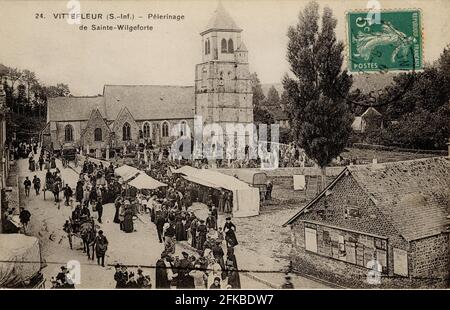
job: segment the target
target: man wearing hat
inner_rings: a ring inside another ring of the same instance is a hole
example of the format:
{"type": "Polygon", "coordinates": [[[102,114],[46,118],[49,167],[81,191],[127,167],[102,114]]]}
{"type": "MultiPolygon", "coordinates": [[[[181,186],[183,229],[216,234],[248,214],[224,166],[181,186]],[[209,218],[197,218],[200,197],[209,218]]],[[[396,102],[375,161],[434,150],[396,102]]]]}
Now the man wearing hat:
{"type": "Polygon", "coordinates": [[[94,245],[96,253],[97,259],[98,264],[100,265],[101,263],[102,267],[105,267],[104,263],[106,251],[107,251],[108,243],[109,243],[107,239],[104,235],[102,230],[99,230],[97,235],[94,241],[94,245]]]}
{"type": "Polygon", "coordinates": [[[170,281],[168,275],[168,270],[166,266],[166,260],[167,254],[164,252],[161,253],[161,258],[157,261],[155,266],[156,268],[155,282],[155,286],[156,288],[169,289],[170,287],[170,281]]]}
{"type": "Polygon", "coordinates": [[[115,270],[114,279],[116,282],[116,288],[125,288],[127,280],[123,272],[122,271],[120,263],[115,265],[115,270]]]}

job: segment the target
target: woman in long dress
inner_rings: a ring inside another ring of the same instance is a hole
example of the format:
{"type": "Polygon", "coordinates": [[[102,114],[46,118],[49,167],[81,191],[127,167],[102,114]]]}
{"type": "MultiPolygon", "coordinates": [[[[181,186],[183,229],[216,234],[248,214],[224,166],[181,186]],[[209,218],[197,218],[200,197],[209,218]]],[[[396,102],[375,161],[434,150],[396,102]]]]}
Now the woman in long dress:
{"type": "Polygon", "coordinates": [[[115,201],[115,213],[113,222],[116,223],[120,223],[119,214],[120,209],[121,205],[121,200],[119,196],[115,201]]]}
{"type": "Polygon", "coordinates": [[[133,218],[133,211],[131,207],[131,205],[130,205],[125,209],[123,225],[123,230],[128,233],[130,233],[134,231],[133,218]]]}

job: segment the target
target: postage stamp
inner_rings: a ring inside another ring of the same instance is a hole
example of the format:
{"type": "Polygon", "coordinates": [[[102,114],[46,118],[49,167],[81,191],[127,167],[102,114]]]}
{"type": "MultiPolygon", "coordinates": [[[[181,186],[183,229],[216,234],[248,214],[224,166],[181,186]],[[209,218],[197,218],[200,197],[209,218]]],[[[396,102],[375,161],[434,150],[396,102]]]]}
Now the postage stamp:
{"type": "Polygon", "coordinates": [[[349,69],[353,72],[394,71],[404,70],[408,71],[421,69],[423,65],[422,57],[423,55],[422,46],[423,42],[420,10],[401,10],[399,11],[381,11],[378,19],[371,19],[369,12],[360,11],[347,13],[347,20],[349,59],[349,69]]]}

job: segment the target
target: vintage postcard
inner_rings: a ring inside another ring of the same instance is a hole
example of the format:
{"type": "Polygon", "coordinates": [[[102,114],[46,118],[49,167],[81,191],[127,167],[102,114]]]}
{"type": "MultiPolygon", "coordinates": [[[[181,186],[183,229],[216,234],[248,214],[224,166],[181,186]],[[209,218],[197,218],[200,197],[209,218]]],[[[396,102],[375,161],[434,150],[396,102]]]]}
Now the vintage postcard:
{"type": "MultiPolygon", "coordinates": [[[[1,166],[0,288],[150,289],[374,289],[450,288],[449,128],[450,104],[450,1],[440,0],[236,0],[102,1],[98,0],[24,1],[0,0],[0,136],[1,166]]],[[[255,292],[239,299],[241,303],[271,304],[273,295],[255,292]]],[[[176,304],[220,302],[182,295],[176,304]]]]}

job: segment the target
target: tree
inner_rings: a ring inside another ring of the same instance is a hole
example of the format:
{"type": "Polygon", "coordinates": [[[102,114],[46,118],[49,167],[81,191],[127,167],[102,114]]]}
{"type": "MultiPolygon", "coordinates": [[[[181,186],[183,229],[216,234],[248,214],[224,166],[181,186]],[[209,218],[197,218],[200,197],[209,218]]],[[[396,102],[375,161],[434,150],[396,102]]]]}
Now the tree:
{"type": "Polygon", "coordinates": [[[272,85],[269,90],[267,94],[267,98],[266,103],[267,106],[274,106],[278,107],[280,102],[280,97],[278,92],[274,86],[272,85]]]}
{"type": "Polygon", "coordinates": [[[26,84],[26,94],[27,102],[30,103],[30,96],[31,88],[38,84],[37,78],[35,73],[29,70],[25,69],[22,74],[22,79],[26,84]]]}
{"type": "Polygon", "coordinates": [[[380,111],[388,121],[385,127],[367,131],[365,139],[370,143],[419,149],[445,149],[450,130],[450,125],[448,121],[449,115],[450,83],[449,69],[450,65],[450,48],[446,47],[438,60],[431,65],[427,65],[422,72],[412,72],[396,76],[392,85],[387,87],[384,93],[397,94],[402,94],[398,100],[388,104],[382,101],[392,99],[381,97],[380,102],[386,105],[379,107],[380,111]]]}
{"type": "Polygon", "coordinates": [[[253,103],[253,108],[258,107],[262,105],[265,99],[265,96],[263,92],[261,84],[256,72],[255,72],[250,75],[251,83],[252,83],[253,103]]]}
{"type": "Polygon", "coordinates": [[[322,188],[325,188],[325,167],[343,151],[349,138],[351,131],[352,116],[346,101],[352,80],[346,71],[342,71],[344,44],[336,39],[335,30],[337,21],[333,16],[332,10],[325,6],[323,11],[320,30],[319,26],[319,5],[315,2],[310,2],[299,15],[297,26],[289,26],[288,35],[289,40],[287,52],[287,59],[290,65],[292,75],[285,74],[283,81],[285,92],[283,100],[288,110],[290,115],[294,138],[299,146],[304,149],[308,157],[315,161],[321,169],[322,183],[322,188]]]}
{"type": "Polygon", "coordinates": [[[265,102],[265,96],[263,92],[261,84],[256,72],[251,74],[252,87],[253,97],[253,110],[254,122],[259,125],[260,124],[266,124],[268,125],[274,123],[273,117],[263,106],[265,102]]]}
{"type": "Polygon", "coordinates": [[[59,83],[55,86],[49,86],[45,88],[45,94],[47,98],[64,97],[69,96],[70,94],[70,90],[68,85],[67,84],[59,83]]]}
{"type": "Polygon", "coordinates": [[[22,77],[22,73],[19,69],[15,68],[8,68],[6,76],[7,78],[11,83],[11,88],[14,89],[14,86],[17,81],[22,77]]]}

